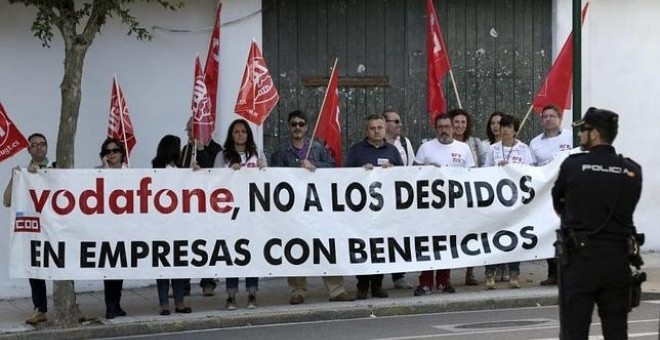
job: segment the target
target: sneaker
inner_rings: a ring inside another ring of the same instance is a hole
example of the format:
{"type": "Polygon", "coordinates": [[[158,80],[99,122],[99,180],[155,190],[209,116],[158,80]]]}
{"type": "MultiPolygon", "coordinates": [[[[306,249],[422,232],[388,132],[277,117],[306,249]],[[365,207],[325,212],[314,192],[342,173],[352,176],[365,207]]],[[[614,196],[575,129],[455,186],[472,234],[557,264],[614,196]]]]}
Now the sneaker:
{"type": "Polygon", "coordinates": [[[26,319],[25,323],[32,325],[36,325],[39,323],[47,321],[47,318],[46,313],[42,312],[37,309],[34,312],[30,317],[26,319]]]}
{"type": "Polygon", "coordinates": [[[557,285],[557,279],[554,277],[548,277],[548,278],[540,282],[540,285],[544,286],[551,285],[557,285]]]}
{"type": "Polygon", "coordinates": [[[254,295],[248,295],[248,299],[247,308],[249,309],[253,309],[257,308],[256,301],[256,296],[254,295]]]}
{"type": "Polygon", "coordinates": [[[342,293],[336,296],[329,299],[330,302],[346,302],[353,301],[357,298],[355,296],[351,294],[346,292],[342,292],[342,293]]]}
{"type": "Polygon", "coordinates": [[[396,289],[412,289],[413,287],[413,285],[408,282],[405,277],[401,277],[393,282],[393,288],[396,289]]]}
{"type": "Polygon", "coordinates": [[[496,289],[495,278],[495,274],[493,273],[487,273],[486,275],[486,279],[485,288],[488,290],[492,290],[496,289]]]}
{"type": "Polygon", "coordinates": [[[416,296],[422,296],[431,294],[431,288],[428,286],[420,286],[422,285],[418,286],[413,295],[416,296]]]}
{"type": "Polygon", "coordinates": [[[519,282],[518,273],[512,273],[510,274],[509,283],[509,288],[516,289],[521,287],[519,282]]]}
{"type": "Polygon", "coordinates": [[[296,305],[304,303],[304,296],[300,295],[293,295],[290,299],[290,304],[292,305],[296,305]]]}
{"type": "Polygon", "coordinates": [[[232,296],[231,296],[226,299],[226,303],[225,308],[227,310],[235,310],[237,309],[236,298],[232,296]]]}
{"type": "Polygon", "coordinates": [[[466,273],[465,280],[465,284],[471,286],[475,286],[479,284],[475,277],[473,273],[466,273]]]}
{"type": "Polygon", "coordinates": [[[214,288],[210,286],[205,286],[207,287],[203,287],[202,291],[202,295],[206,297],[214,296],[215,295],[214,290],[214,288]]]}
{"type": "MultiPolygon", "coordinates": [[[[438,285],[443,287],[442,288],[441,291],[447,293],[455,293],[455,288],[449,283],[447,283],[445,284],[438,285]]],[[[438,288],[440,288],[439,286],[438,288]]]]}

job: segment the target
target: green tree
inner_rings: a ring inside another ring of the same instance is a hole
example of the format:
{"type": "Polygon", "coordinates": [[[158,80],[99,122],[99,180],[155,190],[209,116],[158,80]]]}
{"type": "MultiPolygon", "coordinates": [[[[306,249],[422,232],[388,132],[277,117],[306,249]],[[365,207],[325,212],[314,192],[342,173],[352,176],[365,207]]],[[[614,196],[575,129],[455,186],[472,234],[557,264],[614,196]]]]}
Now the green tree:
{"type": "MultiPolygon", "coordinates": [[[[64,42],[64,75],[60,86],[61,100],[60,121],[57,140],[56,159],[58,168],[72,168],[74,164],[74,149],[81,98],[81,83],[85,56],[94,39],[109,18],[117,18],[128,27],[128,35],[135,34],[139,40],[151,40],[151,35],[130,12],[130,4],[140,1],[157,4],[168,10],[175,10],[182,7],[184,3],[164,0],[95,0],[91,1],[69,0],[8,0],[12,4],[20,3],[37,9],[36,17],[31,28],[35,36],[40,39],[44,47],[50,47],[54,27],[58,30],[64,42]]],[[[53,295],[55,306],[55,324],[60,327],[71,327],[78,323],[78,312],[73,281],[55,281],[53,295]]]]}

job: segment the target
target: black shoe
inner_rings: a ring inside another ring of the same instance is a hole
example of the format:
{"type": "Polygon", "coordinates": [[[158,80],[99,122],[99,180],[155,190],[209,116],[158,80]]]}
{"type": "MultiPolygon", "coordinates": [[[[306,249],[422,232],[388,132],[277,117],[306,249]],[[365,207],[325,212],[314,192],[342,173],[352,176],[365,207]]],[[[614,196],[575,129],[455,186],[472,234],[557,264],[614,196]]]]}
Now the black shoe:
{"type": "Polygon", "coordinates": [[[162,316],[166,316],[171,314],[169,309],[162,309],[159,314],[162,316]]]}
{"type": "Polygon", "coordinates": [[[106,319],[110,320],[113,319],[118,316],[117,312],[113,310],[107,310],[105,315],[106,319]]]}
{"type": "Polygon", "coordinates": [[[363,300],[367,299],[368,288],[362,289],[363,288],[358,288],[356,299],[357,297],[357,300],[363,300]]]}
{"type": "Polygon", "coordinates": [[[116,311],[116,315],[121,317],[126,316],[127,316],[127,312],[124,310],[119,306],[118,306],[116,311]]]}
{"type": "Polygon", "coordinates": [[[175,308],[175,312],[178,313],[183,313],[187,314],[192,312],[192,311],[190,307],[184,307],[182,308],[175,308]]]}

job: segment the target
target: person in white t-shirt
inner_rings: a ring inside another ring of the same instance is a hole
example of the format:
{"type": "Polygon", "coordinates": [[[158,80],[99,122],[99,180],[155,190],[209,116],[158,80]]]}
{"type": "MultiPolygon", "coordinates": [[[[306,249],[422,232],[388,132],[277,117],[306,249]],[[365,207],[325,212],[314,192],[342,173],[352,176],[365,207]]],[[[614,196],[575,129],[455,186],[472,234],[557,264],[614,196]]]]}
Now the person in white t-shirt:
{"type": "Polygon", "coordinates": [[[558,152],[572,149],[573,141],[572,131],[561,128],[563,113],[556,105],[550,105],[543,108],[541,116],[544,132],[532,139],[529,145],[537,161],[537,165],[542,166],[550,163],[558,152]]]}
{"type": "MultiPolygon", "coordinates": [[[[542,166],[550,163],[558,152],[571,149],[573,144],[572,131],[565,129],[561,129],[563,115],[563,111],[554,105],[549,105],[543,108],[541,116],[544,132],[534,138],[530,143],[530,147],[537,161],[537,165],[542,166]]],[[[557,264],[554,258],[547,259],[548,269],[548,275],[546,279],[540,282],[541,285],[557,285],[557,264]]]]}
{"type": "MultiPolygon", "coordinates": [[[[499,123],[499,128],[501,137],[501,141],[492,145],[486,158],[485,166],[504,166],[508,164],[518,164],[535,165],[536,161],[529,147],[516,138],[520,124],[518,119],[508,114],[504,114],[499,123]]],[[[507,264],[509,275],[509,288],[520,288],[519,277],[519,273],[520,261],[512,262],[507,264]]],[[[495,289],[495,273],[497,265],[486,265],[486,289],[495,289]]]]}
{"type": "MultiPolygon", "coordinates": [[[[451,118],[446,114],[442,114],[435,119],[435,127],[437,138],[426,142],[421,145],[415,158],[415,164],[424,165],[432,165],[442,167],[475,167],[475,163],[469,146],[465,143],[457,141],[453,139],[453,128],[451,118]]],[[[436,289],[449,293],[454,293],[455,290],[451,283],[450,273],[450,269],[440,269],[436,271],[435,284],[436,289]]],[[[419,281],[419,285],[413,294],[416,296],[426,295],[430,293],[433,286],[433,270],[420,272],[419,281]]]]}

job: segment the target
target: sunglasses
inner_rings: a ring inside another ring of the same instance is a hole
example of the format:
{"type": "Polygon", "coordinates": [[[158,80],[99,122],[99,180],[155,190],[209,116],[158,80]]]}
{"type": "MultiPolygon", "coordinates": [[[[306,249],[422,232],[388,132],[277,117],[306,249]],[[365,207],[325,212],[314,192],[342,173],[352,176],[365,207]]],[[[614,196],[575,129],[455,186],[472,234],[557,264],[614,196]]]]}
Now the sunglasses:
{"type": "Polygon", "coordinates": [[[300,122],[301,121],[297,122],[291,122],[290,125],[292,127],[303,127],[307,124],[304,122],[300,122]]]}
{"type": "Polygon", "coordinates": [[[115,148],[111,149],[104,149],[104,154],[107,155],[115,153],[121,153],[122,150],[119,148],[115,148]]]}
{"type": "Polygon", "coordinates": [[[386,120],[386,122],[392,122],[396,124],[400,124],[401,123],[400,119],[395,119],[391,120],[386,120]]]}

